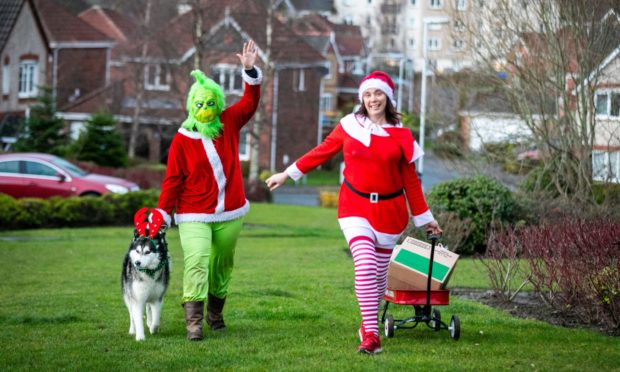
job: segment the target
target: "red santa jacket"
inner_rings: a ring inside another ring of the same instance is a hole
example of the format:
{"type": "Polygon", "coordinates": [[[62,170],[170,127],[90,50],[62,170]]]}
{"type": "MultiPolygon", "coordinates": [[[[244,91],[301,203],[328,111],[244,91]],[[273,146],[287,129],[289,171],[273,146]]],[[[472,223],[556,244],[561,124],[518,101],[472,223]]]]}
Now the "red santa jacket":
{"type": "Polygon", "coordinates": [[[224,110],[219,117],[223,125],[222,133],[215,139],[206,138],[199,133],[180,128],[174,138],[170,147],[166,172],[157,208],[164,212],[166,223],[170,224],[170,215],[175,208],[175,223],[190,222],[217,222],[233,220],[247,214],[250,205],[245,196],[238,152],[240,130],[251,118],[255,112],[259,103],[261,74],[256,78],[251,78],[243,71],[243,77],[246,82],[243,97],[235,104],[224,110]]]}
{"type": "Polygon", "coordinates": [[[355,189],[364,193],[391,194],[403,189],[406,193],[394,198],[374,202],[355,193],[348,187],[343,185],[340,190],[338,209],[338,218],[359,217],[367,219],[371,226],[380,232],[395,234],[401,233],[408,223],[408,204],[416,226],[422,226],[434,219],[427,205],[415,169],[414,161],[424,154],[415,141],[409,129],[391,125],[377,126],[364,117],[351,114],[343,118],[324,142],[303,156],[286,170],[295,181],[342,150],[345,164],[344,177],[355,189]]]}

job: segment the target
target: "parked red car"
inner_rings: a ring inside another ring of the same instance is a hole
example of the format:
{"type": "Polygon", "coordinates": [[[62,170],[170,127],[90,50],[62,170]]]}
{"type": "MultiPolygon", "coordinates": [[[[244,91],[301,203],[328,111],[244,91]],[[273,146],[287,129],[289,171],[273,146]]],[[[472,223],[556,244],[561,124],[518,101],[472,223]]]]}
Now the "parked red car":
{"type": "Polygon", "coordinates": [[[0,155],[0,193],[4,193],[16,198],[30,197],[47,198],[54,196],[68,197],[73,196],[100,195],[111,193],[124,193],[139,190],[139,186],[132,182],[119,178],[96,174],[88,173],[75,165],[59,157],[53,155],[40,153],[9,153],[0,155]]]}

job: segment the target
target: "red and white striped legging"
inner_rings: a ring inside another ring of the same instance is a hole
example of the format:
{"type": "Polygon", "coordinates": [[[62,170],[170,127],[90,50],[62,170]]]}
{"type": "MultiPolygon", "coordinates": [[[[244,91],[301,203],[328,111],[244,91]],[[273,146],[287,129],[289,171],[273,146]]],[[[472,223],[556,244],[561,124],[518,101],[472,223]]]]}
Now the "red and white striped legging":
{"type": "Polygon", "coordinates": [[[393,248],[377,247],[372,237],[364,235],[359,235],[349,240],[349,246],[353,257],[355,277],[355,292],[359,305],[365,332],[373,332],[378,335],[378,315],[379,305],[385,292],[387,285],[387,270],[393,248]]]}

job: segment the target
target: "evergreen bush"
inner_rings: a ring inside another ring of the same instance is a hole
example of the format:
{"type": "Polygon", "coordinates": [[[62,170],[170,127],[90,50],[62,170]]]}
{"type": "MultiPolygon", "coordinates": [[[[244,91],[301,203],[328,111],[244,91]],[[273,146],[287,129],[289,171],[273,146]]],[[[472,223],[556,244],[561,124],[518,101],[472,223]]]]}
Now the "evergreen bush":
{"type": "Polygon", "coordinates": [[[87,123],[85,131],[81,133],[79,137],[71,147],[71,152],[73,157],[78,160],[85,161],[91,161],[101,166],[118,167],[123,167],[127,166],[128,158],[123,142],[123,138],[116,128],[116,124],[112,115],[104,112],[100,112],[94,114],[87,123]]]}
{"type": "Polygon", "coordinates": [[[20,134],[18,140],[14,146],[14,150],[20,152],[38,152],[49,153],[61,156],[65,155],[69,141],[69,137],[64,130],[64,123],[63,119],[56,116],[56,109],[52,93],[50,88],[43,87],[41,96],[38,97],[38,103],[32,106],[29,118],[26,122],[24,128],[24,132],[20,134]]]}
{"type": "Polygon", "coordinates": [[[454,212],[459,219],[470,221],[470,233],[458,247],[454,247],[455,251],[464,254],[483,253],[485,249],[486,235],[487,230],[494,222],[512,222],[514,218],[515,200],[510,190],[493,179],[483,176],[478,176],[458,179],[438,184],[431,189],[428,195],[428,203],[435,212],[454,212]]]}

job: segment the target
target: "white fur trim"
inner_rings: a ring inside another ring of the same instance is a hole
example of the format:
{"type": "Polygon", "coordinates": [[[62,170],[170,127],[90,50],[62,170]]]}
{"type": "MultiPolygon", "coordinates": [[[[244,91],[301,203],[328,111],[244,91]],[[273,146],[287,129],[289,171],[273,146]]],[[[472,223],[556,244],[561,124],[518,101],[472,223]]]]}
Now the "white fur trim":
{"type": "Polygon", "coordinates": [[[242,69],[242,77],[244,81],[250,85],[259,85],[262,81],[263,75],[261,70],[256,66],[254,66],[257,72],[257,77],[255,78],[250,77],[246,72],[245,69],[242,69]]]}
{"type": "Polygon", "coordinates": [[[304,176],[304,172],[303,174],[296,165],[296,162],[291,165],[285,170],[289,177],[295,181],[299,180],[300,178],[304,176]]]}
{"type": "Polygon", "coordinates": [[[245,204],[240,208],[233,210],[229,211],[225,211],[221,213],[178,213],[174,215],[176,224],[179,224],[185,222],[202,222],[206,223],[215,222],[221,222],[233,220],[242,217],[248,213],[250,208],[250,203],[246,200],[245,204]]]}
{"type": "Polygon", "coordinates": [[[371,137],[370,139],[371,134],[370,130],[365,128],[364,127],[355,114],[349,114],[341,119],[340,123],[345,132],[350,136],[355,139],[362,143],[364,146],[369,147],[370,145],[371,137]]]}
{"type": "MultiPolygon", "coordinates": [[[[165,222],[169,228],[171,225],[171,217],[166,211],[162,209],[156,208],[156,210],[160,212],[164,218],[165,222]]],[[[150,220],[150,217],[149,218],[150,220]]]]}
{"type": "MultiPolygon", "coordinates": [[[[348,242],[354,237],[359,235],[364,230],[370,230],[374,235],[373,239],[376,243],[376,246],[390,248],[394,247],[402,233],[394,234],[383,233],[376,230],[372,227],[366,218],[360,217],[347,217],[343,218],[339,218],[338,220],[340,227],[348,242]]],[[[368,234],[361,234],[366,236],[368,234]]]]}
{"type": "Polygon", "coordinates": [[[424,155],[424,152],[422,148],[418,143],[418,142],[414,140],[414,149],[412,158],[409,163],[413,163],[424,155]]]}
{"type": "Polygon", "coordinates": [[[373,88],[378,89],[385,93],[390,100],[394,107],[396,107],[396,103],[394,99],[394,93],[391,87],[384,81],[380,79],[376,79],[368,79],[363,82],[360,86],[358,90],[358,94],[360,102],[363,102],[363,94],[366,89],[373,88]]]}
{"type": "Polygon", "coordinates": [[[202,138],[202,142],[204,147],[209,161],[213,171],[216,182],[218,186],[218,199],[217,204],[215,210],[215,214],[223,212],[225,207],[225,199],[226,177],[223,169],[223,165],[219,156],[211,139],[202,138]]]}
{"type": "Polygon", "coordinates": [[[425,212],[421,214],[416,216],[412,216],[412,219],[416,227],[420,227],[425,225],[435,220],[430,210],[430,209],[425,212]]]}
{"type": "Polygon", "coordinates": [[[187,137],[194,139],[204,139],[207,137],[205,137],[201,134],[198,132],[196,132],[190,131],[182,127],[178,129],[178,131],[179,133],[187,137]]]}

